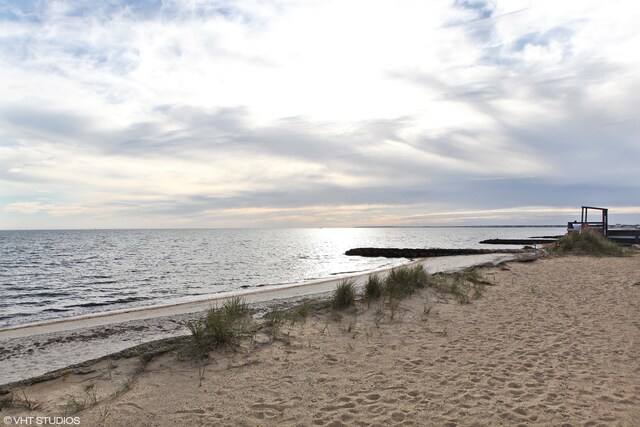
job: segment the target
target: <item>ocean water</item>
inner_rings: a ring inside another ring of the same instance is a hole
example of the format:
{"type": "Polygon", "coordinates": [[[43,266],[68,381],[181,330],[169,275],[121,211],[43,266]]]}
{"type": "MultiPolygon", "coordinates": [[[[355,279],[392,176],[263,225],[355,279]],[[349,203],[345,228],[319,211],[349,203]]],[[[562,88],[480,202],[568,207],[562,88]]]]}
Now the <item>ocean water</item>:
{"type": "Polygon", "coordinates": [[[343,252],[356,247],[469,248],[499,248],[494,245],[481,245],[479,241],[490,238],[520,238],[563,234],[563,228],[490,228],[352,228],[330,229],[214,229],[162,230],[66,230],[44,231],[0,231],[0,328],[39,321],[118,309],[186,301],[206,297],[217,293],[275,285],[297,283],[367,271],[397,264],[405,260],[378,258],[347,257],[343,252]]]}

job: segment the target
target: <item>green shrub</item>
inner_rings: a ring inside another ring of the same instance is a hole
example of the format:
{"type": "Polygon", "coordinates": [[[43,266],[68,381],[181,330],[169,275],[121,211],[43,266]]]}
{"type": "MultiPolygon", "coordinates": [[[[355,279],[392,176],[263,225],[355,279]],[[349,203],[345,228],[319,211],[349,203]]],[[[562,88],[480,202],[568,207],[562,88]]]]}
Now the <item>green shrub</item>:
{"type": "Polygon", "coordinates": [[[344,309],[353,306],[355,303],[356,298],[355,285],[353,280],[347,279],[338,284],[333,294],[332,303],[332,307],[335,309],[344,309]]]}
{"type": "Polygon", "coordinates": [[[563,255],[573,254],[578,255],[603,256],[623,256],[628,253],[625,249],[607,239],[597,231],[588,229],[586,230],[570,232],[558,240],[552,247],[552,251],[558,254],[563,255]]]}

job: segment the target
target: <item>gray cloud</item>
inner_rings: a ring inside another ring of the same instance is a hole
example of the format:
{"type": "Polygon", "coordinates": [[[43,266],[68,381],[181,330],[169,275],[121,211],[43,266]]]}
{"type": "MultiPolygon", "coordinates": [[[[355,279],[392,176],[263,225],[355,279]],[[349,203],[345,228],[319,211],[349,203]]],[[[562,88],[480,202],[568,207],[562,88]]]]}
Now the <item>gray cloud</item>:
{"type": "MultiPolygon", "coordinates": [[[[87,222],[126,218],[143,225],[146,219],[193,220],[199,227],[217,212],[230,225],[239,209],[249,225],[266,216],[275,222],[279,208],[285,218],[318,215],[318,225],[333,207],[351,206],[356,213],[368,208],[400,218],[413,210],[438,206],[462,210],[575,205],[586,203],[627,206],[640,200],[638,166],[640,125],[634,118],[640,106],[634,60],[621,59],[611,38],[596,47],[585,27],[600,16],[587,9],[576,16],[540,20],[536,9],[506,10],[500,2],[456,1],[453,6],[439,9],[438,22],[395,23],[386,10],[370,22],[359,15],[362,39],[348,33],[305,34],[316,8],[333,17],[332,5],[258,5],[251,2],[91,2],[19,2],[0,5],[0,19],[16,31],[0,33],[0,71],[15,80],[0,87],[5,94],[0,106],[0,176],[5,192],[0,197],[5,206],[34,202],[44,190],[49,202],[25,206],[44,214],[48,210],[82,212],[87,222]],[[376,38],[382,25],[390,27],[385,38],[376,38]]],[[[353,11],[341,4],[346,16],[353,11]]]]}

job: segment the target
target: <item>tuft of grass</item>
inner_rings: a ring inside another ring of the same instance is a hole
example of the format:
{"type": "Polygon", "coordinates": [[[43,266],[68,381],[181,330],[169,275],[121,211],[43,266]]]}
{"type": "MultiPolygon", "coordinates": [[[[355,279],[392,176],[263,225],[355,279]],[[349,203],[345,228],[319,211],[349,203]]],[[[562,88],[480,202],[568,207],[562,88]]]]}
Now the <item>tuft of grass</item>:
{"type": "Polygon", "coordinates": [[[132,389],[133,385],[130,378],[125,378],[111,395],[111,397],[116,398],[121,396],[132,389]]]}
{"type": "Polygon", "coordinates": [[[350,323],[346,331],[348,333],[352,334],[352,338],[355,339],[358,333],[357,328],[357,314],[352,321],[350,323]]]}
{"type": "Polygon", "coordinates": [[[226,301],[222,308],[222,310],[226,318],[231,320],[246,319],[250,314],[250,310],[248,305],[243,297],[239,296],[235,296],[226,301]]]}
{"type": "Polygon", "coordinates": [[[274,310],[265,315],[266,323],[270,331],[272,339],[275,339],[280,329],[284,323],[287,319],[287,313],[282,310],[274,310]]]}
{"type": "Polygon", "coordinates": [[[208,311],[204,319],[202,320],[204,324],[205,342],[207,348],[214,348],[221,345],[230,344],[239,336],[242,329],[241,325],[233,317],[229,317],[229,313],[224,309],[219,309],[215,308],[208,311]]]}
{"type": "Polygon", "coordinates": [[[298,321],[305,321],[307,317],[311,314],[313,308],[309,301],[305,301],[305,302],[295,307],[288,312],[288,318],[293,325],[298,321]]]}
{"type": "Polygon", "coordinates": [[[377,274],[370,275],[364,288],[364,298],[366,302],[370,305],[372,301],[379,299],[383,293],[383,282],[377,274]]]}
{"type": "Polygon", "coordinates": [[[555,242],[552,248],[552,252],[561,255],[570,255],[568,254],[594,256],[598,257],[605,256],[624,256],[628,254],[627,250],[607,239],[596,230],[587,229],[579,232],[570,232],[555,242]]]}
{"type": "Polygon", "coordinates": [[[448,274],[439,274],[433,284],[434,289],[439,293],[449,295],[462,304],[469,304],[472,300],[479,299],[484,294],[487,285],[492,285],[483,276],[478,269],[474,268],[459,272],[448,274]]]}
{"type": "Polygon", "coordinates": [[[77,413],[83,410],[87,407],[88,402],[86,397],[84,398],[79,398],[72,394],[68,394],[68,398],[64,412],[65,415],[72,415],[77,413]]]}
{"type": "Polygon", "coordinates": [[[426,321],[433,307],[433,306],[428,303],[425,303],[423,306],[423,310],[421,318],[424,321],[426,321]]]}
{"type": "Polygon", "coordinates": [[[215,307],[210,309],[203,318],[197,319],[189,322],[187,326],[191,333],[193,341],[197,350],[202,353],[222,345],[232,345],[242,336],[247,334],[251,320],[250,311],[245,301],[242,297],[234,297],[229,300],[221,307],[215,307]]]}
{"type": "Polygon", "coordinates": [[[89,405],[95,405],[98,403],[97,384],[93,384],[85,388],[86,400],[89,405]]]}
{"type": "Polygon", "coordinates": [[[29,398],[26,393],[25,388],[21,389],[23,397],[22,402],[26,408],[30,411],[37,409],[37,408],[40,404],[39,402],[34,399],[29,398]]]}
{"type": "Polygon", "coordinates": [[[459,303],[464,304],[469,304],[471,301],[469,296],[467,292],[463,289],[460,277],[454,277],[451,282],[449,292],[459,303]]]}
{"type": "Polygon", "coordinates": [[[201,366],[198,367],[198,373],[199,383],[199,387],[203,386],[202,385],[203,379],[204,381],[206,367],[201,365],[201,366]]]}
{"type": "Polygon", "coordinates": [[[189,321],[187,324],[188,329],[190,330],[193,341],[198,351],[203,352],[207,350],[208,346],[206,327],[206,325],[202,318],[197,320],[189,321]]]}
{"type": "Polygon", "coordinates": [[[312,308],[311,304],[307,301],[304,302],[304,303],[299,306],[294,310],[294,314],[296,318],[306,319],[311,313],[312,309],[312,308]]]}
{"type": "Polygon", "coordinates": [[[482,283],[473,283],[473,299],[478,299],[483,296],[486,290],[486,285],[482,283]]]}
{"type": "Polygon", "coordinates": [[[384,293],[392,299],[401,299],[407,297],[415,292],[416,290],[424,288],[429,284],[429,277],[422,264],[416,264],[410,267],[406,266],[397,267],[392,269],[384,282],[384,293]]]}
{"type": "Polygon", "coordinates": [[[400,300],[397,298],[393,298],[389,300],[389,307],[390,311],[389,318],[390,320],[394,320],[396,314],[400,306],[400,300]]]}
{"type": "Polygon", "coordinates": [[[99,411],[99,422],[100,424],[104,424],[106,420],[110,415],[110,404],[105,404],[99,411]]]}
{"type": "Polygon", "coordinates": [[[332,308],[340,310],[345,309],[350,307],[354,305],[356,300],[356,296],[355,285],[354,281],[350,279],[346,279],[339,283],[334,291],[332,299],[332,308]]]}

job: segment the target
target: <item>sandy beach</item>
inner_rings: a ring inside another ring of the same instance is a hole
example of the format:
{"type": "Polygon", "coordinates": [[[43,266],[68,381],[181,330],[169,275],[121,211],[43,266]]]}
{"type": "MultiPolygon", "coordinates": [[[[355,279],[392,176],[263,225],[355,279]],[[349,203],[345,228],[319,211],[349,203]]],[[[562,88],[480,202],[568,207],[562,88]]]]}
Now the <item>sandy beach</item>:
{"type": "Polygon", "coordinates": [[[212,351],[206,359],[196,359],[177,349],[153,357],[142,352],[134,357],[106,360],[49,381],[37,383],[0,396],[3,416],[72,416],[85,426],[264,425],[613,425],[634,426],[640,419],[640,318],[640,254],[636,251],[632,256],[619,258],[548,257],[527,263],[514,262],[480,270],[488,284],[482,296],[466,305],[427,289],[407,299],[394,309],[385,305],[360,303],[356,309],[335,313],[327,309],[312,312],[306,319],[286,323],[275,333],[264,328],[238,346],[212,351]]]}
{"type": "MultiPolygon", "coordinates": [[[[259,288],[241,293],[221,293],[189,302],[135,308],[60,319],[0,329],[0,387],[6,384],[36,377],[52,371],[98,358],[152,341],[181,336],[189,333],[186,324],[213,306],[220,306],[236,295],[241,295],[259,314],[267,312],[275,306],[290,305],[308,298],[318,299],[329,298],[336,286],[344,278],[339,276],[335,278],[293,284],[259,288]]],[[[420,260],[425,269],[431,273],[454,271],[485,263],[497,263],[514,258],[515,254],[491,254],[437,257],[420,260]]],[[[346,276],[355,281],[357,286],[363,286],[370,274],[387,275],[389,268],[359,274],[346,276]]]]}

